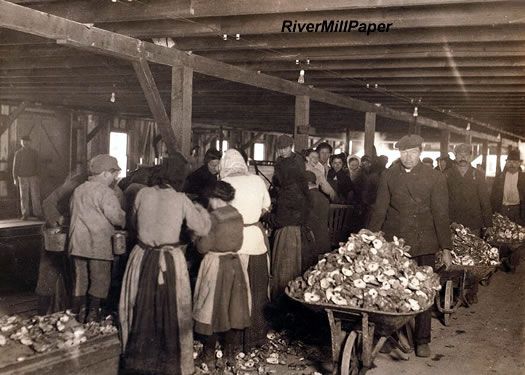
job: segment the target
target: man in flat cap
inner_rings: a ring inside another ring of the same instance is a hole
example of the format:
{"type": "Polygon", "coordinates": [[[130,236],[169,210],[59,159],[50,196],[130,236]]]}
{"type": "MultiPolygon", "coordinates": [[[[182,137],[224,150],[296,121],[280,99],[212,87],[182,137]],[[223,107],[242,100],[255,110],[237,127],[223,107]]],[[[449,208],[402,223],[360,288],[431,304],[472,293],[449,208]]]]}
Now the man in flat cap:
{"type": "Polygon", "coordinates": [[[40,197],[40,185],[38,175],[38,153],[31,146],[31,141],[29,136],[25,136],[21,138],[22,148],[15,153],[13,164],[13,176],[14,184],[19,187],[20,195],[21,211],[22,215],[21,220],[27,220],[30,216],[42,218],[42,211],[40,197]],[[31,201],[32,213],[30,208],[31,201]]]}
{"type": "MultiPolygon", "coordinates": [[[[411,258],[421,266],[435,266],[435,254],[441,249],[443,253],[443,260],[447,267],[451,265],[450,250],[452,245],[449,227],[448,196],[446,181],[443,175],[430,167],[421,163],[420,158],[423,139],[417,135],[409,135],[401,138],[395,146],[400,150],[400,162],[395,164],[383,173],[380,180],[376,203],[373,208],[369,225],[369,229],[373,231],[383,230],[387,239],[391,240],[393,236],[403,238],[410,247],[411,258]]],[[[429,344],[431,340],[431,311],[427,310],[416,317],[415,337],[416,355],[420,357],[427,357],[431,355],[429,344]]]]}
{"type": "Polygon", "coordinates": [[[272,299],[276,300],[283,296],[286,285],[293,279],[301,274],[302,266],[302,252],[307,253],[309,241],[305,227],[308,211],[309,197],[309,189],[306,174],[305,162],[302,156],[292,151],[293,139],[287,135],[280,135],[277,140],[276,145],[278,157],[273,177],[273,183],[277,190],[275,209],[275,223],[277,227],[274,238],[272,257],[273,270],[272,291],[272,299]]]}
{"type": "MultiPolygon", "coordinates": [[[[463,143],[456,146],[454,150],[455,157],[455,161],[453,166],[444,172],[446,177],[449,195],[449,216],[451,221],[465,226],[469,228],[478,236],[482,236],[482,229],[491,226],[492,220],[492,213],[489,196],[484,174],[477,170],[471,166],[472,150],[472,145],[463,143]]],[[[478,280],[473,279],[466,295],[467,300],[471,303],[477,303],[478,280]]]]}
{"type": "MultiPolygon", "coordinates": [[[[519,149],[513,149],[509,151],[504,170],[495,179],[492,187],[491,196],[491,202],[493,210],[507,217],[511,220],[521,225],[525,225],[525,173],[522,172],[521,167],[522,162],[519,149]]],[[[502,247],[499,254],[503,258],[503,262],[511,272],[514,272],[519,263],[520,257],[520,251],[515,251],[511,252],[509,247],[502,247]]]]}
{"type": "Polygon", "coordinates": [[[481,229],[491,226],[492,218],[492,213],[488,191],[485,180],[485,176],[480,172],[471,166],[472,150],[472,145],[463,143],[456,146],[454,150],[455,160],[453,167],[445,171],[449,195],[449,215],[451,222],[455,222],[463,225],[469,228],[478,235],[481,235],[481,229]]]}

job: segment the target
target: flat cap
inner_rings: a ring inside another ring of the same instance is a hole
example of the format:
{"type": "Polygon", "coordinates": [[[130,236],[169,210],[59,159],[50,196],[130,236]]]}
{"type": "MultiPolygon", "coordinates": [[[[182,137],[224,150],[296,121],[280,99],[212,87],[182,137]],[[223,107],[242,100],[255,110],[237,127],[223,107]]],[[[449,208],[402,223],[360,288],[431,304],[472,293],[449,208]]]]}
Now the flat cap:
{"type": "Polygon", "coordinates": [[[406,135],[401,138],[395,145],[395,149],[396,148],[400,150],[404,150],[419,147],[421,147],[423,142],[423,138],[422,137],[418,135],[413,134],[411,135],[406,135]]]}
{"type": "Polygon", "coordinates": [[[89,172],[92,174],[99,174],[105,171],[117,171],[122,169],[119,166],[116,158],[111,156],[108,154],[99,154],[91,159],[89,163],[89,172]]]}
{"type": "Polygon", "coordinates": [[[460,153],[472,153],[472,147],[470,144],[462,143],[460,144],[459,144],[454,148],[454,152],[455,154],[460,153]]]}
{"type": "Polygon", "coordinates": [[[287,135],[283,134],[278,137],[276,141],[276,145],[277,149],[283,149],[290,146],[291,147],[294,143],[293,138],[287,135]]]}
{"type": "Polygon", "coordinates": [[[207,150],[204,157],[204,162],[206,165],[209,161],[214,160],[220,160],[222,156],[222,153],[214,148],[211,148],[207,150]]]}
{"type": "Polygon", "coordinates": [[[433,159],[429,157],[426,157],[422,159],[423,164],[424,163],[427,163],[433,165],[433,159]]]}

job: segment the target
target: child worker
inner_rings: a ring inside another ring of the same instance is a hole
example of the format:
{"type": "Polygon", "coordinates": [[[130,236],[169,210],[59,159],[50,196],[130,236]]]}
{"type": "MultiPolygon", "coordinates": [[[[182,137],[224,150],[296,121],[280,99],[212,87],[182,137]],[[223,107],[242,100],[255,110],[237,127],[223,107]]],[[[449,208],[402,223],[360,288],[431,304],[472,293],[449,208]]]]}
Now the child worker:
{"type": "Polygon", "coordinates": [[[89,163],[89,170],[90,176],[87,181],[76,188],[70,202],[71,217],[69,233],[69,250],[72,257],[75,272],[73,309],[78,315],[79,322],[98,320],[101,301],[107,299],[111,281],[111,272],[113,256],[112,237],[115,232],[114,226],[125,227],[125,213],[112,187],[121,170],[118,164],[117,159],[107,154],[100,154],[91,159],[89,163]],[[84,316],[87,307],[87,314],[84,316]]]}
{"type": "Polygon", "coordinates": [[[227,360],[233,362],[236,351],[240,350],[243,330],[250,326],[250,308],[251,304],[247,269],[248,255],[243,261],[237,252],[241,249],[243,241],[243,220],[241,215],[234,207],[229,204],[234,198],[235,190],[228,182],[218,181],[204,192],[209,200],[209,208],[212,224],[211,230],[208,235],[197,240],[196,245],[198,251],[205,255],[200,266],[194,296],[193,316],[195,321],[195,332],[204,336],[204,345],[203,362],[212,367],[215,356],[215,347],[218,340],[218,333],[223,337],[223,346],[227,360]],[[244,260],[246,267],[241,264],[244,260]]]}

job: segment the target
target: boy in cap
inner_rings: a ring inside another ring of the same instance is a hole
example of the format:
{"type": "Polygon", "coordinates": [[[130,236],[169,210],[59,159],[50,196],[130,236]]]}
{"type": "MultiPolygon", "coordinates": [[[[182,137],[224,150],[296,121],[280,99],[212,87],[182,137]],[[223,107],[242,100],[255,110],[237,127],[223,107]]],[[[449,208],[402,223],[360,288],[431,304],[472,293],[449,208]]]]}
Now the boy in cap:
{"type": "Polygon", "coordinates": [[[204,196],[205,189],[215,184],[218,178],[220,160],[222,156],[221,152],[215,149],[210,149],[206,151],[204,158],[204,164],[193,172],[188,176],[184,185],[183,190],[186,193],[197,195],[197,201],[205,207],[209,204],[204,196]]]}
{"type": "Polygon", "coordinates": [[[27,220],[31,216],[30,207],[30,200],[32,208],[32,214],[38,218],[42,218],[42,211],[40,197],[40,185],[38,177],[38,154],[31,146],[31,141],[28,135],[21,138],[22,148],[15,153],[13,164],[13,178],[15,186],[19,186],[21,211],[22,215],[22,220],[27,220]]]}
{"type": "Polygon", "coordinates": [[[107,298],[111,280],[111,269],[113,257],[111,238],[114,233],[114,226],[125,227],[125,213],[122,209],[118,199],[114,192],[110,187],[114,183],[120,171],[116,158],[106,154],[100,154],[90,160],[89,167],[90,176],[88,181],[79,186],[74,192],[70,204],[71,215],[69,251],[72,256],[75,270],[74,295],[74,310],[79,313],[79,321],[92,321],[97,319],[101,301],[107,298]],[[89,308],[86,318],[83,316],[86,303],[89,308]]]}
{"type": "MultiPolygon", "coordinates": [[[[405,239],[406,244],[410,246],[410,254],[413,260],[420,266],[435,266],[435,254],[441,249],[443,253],[443,261],[448,268],[451,263],[450,249],[452,245],[449,227],[448,196],[446,181],[442,174],[421,163],[420,158],[423,139],[417,135],[409,135],[401,138],[395,146],[400,150],[400,162],[387,169],[381,176],[376,201],[372,211],[369,227],[372,231],[383,231],[386,238],[390,240],[394,236],[405,239]]],[[[416,355],[420,357],[427,357],[431,355],[429,344],[431,340],[431,311],[427,310],[416,317],[415,332],[416,355]]]]}

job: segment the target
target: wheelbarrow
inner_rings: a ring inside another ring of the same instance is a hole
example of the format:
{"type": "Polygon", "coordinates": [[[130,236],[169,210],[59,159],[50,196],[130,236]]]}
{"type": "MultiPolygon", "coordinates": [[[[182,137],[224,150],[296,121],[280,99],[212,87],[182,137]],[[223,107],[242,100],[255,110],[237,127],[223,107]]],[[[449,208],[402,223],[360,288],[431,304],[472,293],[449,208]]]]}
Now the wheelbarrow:
{"type": "Polygon", "coordinates": [[[452,314],[456,313],[460,306],[465,306],[469,308],[470,304],[466,297],[466,293],[467,275],[470,274],[475,280],[475,282],[479,282],[483,285],[484,282],[490,280],[490,276],[495,272],[496,266],[484,265],[465,266],[459,265],[452,265],[445,272],[444,267],[437,270],[440,275],[442,285],[445,292],[441,294],[437,293],[435,299],[436,308],[442,315],[442,321],[445,326],[450,325],[450,318],[452,314]]]}
{"type": "Polygon", "coordinates": [[[293,297],[287,288],[286,293],[290,298],[316,311],[324,310],[327,314],[330,327],[332,352],[333,375],[363,375],[372,367],[375,358],[387,340],[409,322],[412,318],[430,308],[432,303],[424,309],[416,312],[401,313],[393,312],[384,312],[346,306],[340,306],[329,304],[312,304],[293,297]],[[345,330],[343,323],[347,323],[351,330],[345,330]]]}

